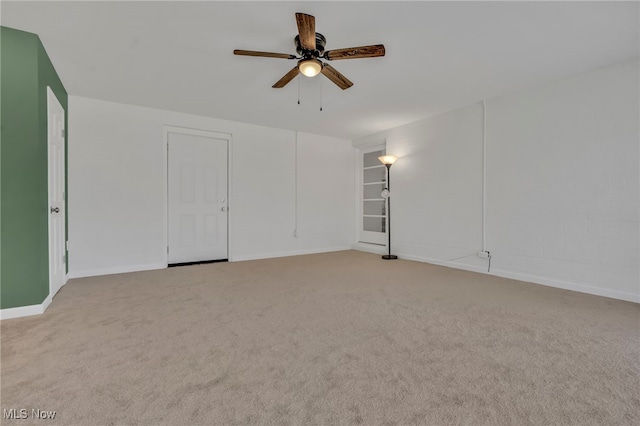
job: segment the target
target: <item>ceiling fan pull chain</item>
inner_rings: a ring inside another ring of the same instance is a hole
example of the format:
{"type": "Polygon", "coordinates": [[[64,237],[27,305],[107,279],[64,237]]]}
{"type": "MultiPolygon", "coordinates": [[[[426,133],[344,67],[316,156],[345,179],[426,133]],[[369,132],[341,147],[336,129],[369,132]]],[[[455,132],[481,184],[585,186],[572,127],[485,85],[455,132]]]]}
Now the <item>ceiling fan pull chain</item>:
{"type": "Polygon", "coordinates": [[[301,104],[300,99],[300,77],[298,74],[297,78],[298,88],[298,102],[297,102],[299,106],[301,104]]]}
{"type": "Polygon", "coordinates": [[[321,78],[320,83],[320,111],[323,111],[323,103],[322,96],[323,82],[321,78]]]}

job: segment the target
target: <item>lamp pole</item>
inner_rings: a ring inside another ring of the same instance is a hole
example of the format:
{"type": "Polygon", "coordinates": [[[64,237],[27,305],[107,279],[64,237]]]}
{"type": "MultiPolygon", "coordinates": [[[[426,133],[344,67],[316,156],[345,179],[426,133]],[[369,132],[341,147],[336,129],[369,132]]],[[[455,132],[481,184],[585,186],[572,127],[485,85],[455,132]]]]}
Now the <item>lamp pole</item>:
{"type": "Polygon", "coordinates": [[[397,256],[391,254],[391,224],[390,201],[390,168],[393,163],[397,160],[397,156],[390,156],[386,155],[379,157],[379,160],[385,165],[387,173],[387,187],[383,191],[383,195],[386,199],[387,205],[387,229],[386,229],[388,237],[388,254],[382,256],[382,259],[387,260],[393,260],[398,258],[397,256]]]}

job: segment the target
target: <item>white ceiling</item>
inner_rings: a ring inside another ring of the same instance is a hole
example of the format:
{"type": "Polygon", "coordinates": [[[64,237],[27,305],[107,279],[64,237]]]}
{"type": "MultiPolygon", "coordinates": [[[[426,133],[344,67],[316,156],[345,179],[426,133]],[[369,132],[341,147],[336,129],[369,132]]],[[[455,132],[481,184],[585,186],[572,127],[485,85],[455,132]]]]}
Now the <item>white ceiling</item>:
{"type": "Polygon", "coordinates": [[[1,25],[38,33],[69,94],[351,139],[434,115],[543,81],[549,81],[639,55],[639,2],[236,2],[1,2],[1,25]],[[298,85],[296,79],[283,89],[272,89],[272,85],[296,64],[292,60],[233,56],[233,48],[295,54],[293,38],[297,32],[294,12],[304,12],[316,16],[316,30],[327,37],[327,49],[384,43],[387,53],[386,57],[337,61],[331,64],[356,84],[344,92],[322,76],[314,78],[299,77],[301,105],[297,105],[298,85]],[[324,108],[320,113],[320,89],[324,108]]]}

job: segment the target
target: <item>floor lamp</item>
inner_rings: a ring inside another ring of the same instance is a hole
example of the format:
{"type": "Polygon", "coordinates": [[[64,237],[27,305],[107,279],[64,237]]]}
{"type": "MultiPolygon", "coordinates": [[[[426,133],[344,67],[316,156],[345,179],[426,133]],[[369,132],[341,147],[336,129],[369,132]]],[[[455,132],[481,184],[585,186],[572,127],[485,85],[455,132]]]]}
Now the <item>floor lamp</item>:
{"type": "Polygon", "coordinates": [[[388,254],[382,256],[382,259],[389,260],[397,259],[397,256],[391,254],[391,229],[390,198],[390,167],[398,158],[397,156],[389,155],[385,155],[377,158],[387,167],[387,175],[386,188],[382,192],[382,197],[386,198],[387,204],[387,223],[388,245],[388,254]]]}

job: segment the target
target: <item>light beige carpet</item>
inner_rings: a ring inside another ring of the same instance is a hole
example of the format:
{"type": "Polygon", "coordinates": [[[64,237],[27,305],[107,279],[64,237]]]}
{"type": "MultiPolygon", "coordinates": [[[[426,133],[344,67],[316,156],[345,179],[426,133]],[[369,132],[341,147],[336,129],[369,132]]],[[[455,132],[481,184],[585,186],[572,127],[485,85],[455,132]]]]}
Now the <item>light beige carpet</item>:
{"type": "Polygon", "coordinates": [[[292,425],[450,425],[640,425],[640,305],[410,261],[383,261],[376,255],[351,251],[266,260],[204,265],[72,280],[62,289],[43,316],[1,321],[1,408],[56,410],[55,420],[2,420],[2,424],[119,425],[224,425],[247,424],[292,425]]]}

